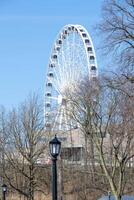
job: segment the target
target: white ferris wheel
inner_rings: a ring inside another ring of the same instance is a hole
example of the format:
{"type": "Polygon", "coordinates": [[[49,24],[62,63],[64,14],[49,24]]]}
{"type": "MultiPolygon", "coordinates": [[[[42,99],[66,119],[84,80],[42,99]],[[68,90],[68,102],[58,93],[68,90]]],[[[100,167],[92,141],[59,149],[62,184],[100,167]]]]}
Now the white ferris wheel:
{"type": "Polygon", "coordinates": [[[49,60],[46,78],[45,83],[45,126],[47,130],[51,130],[56,131],[60,130],[65,131],[73,128],[71,120],[69,119],[68,110],[68,106],[66,100],[65,94],[67,89],[73,90],[78,83],[86,77],[88,76],[89,80],[93,78],[96,78],[98,74],[96,58],[94,47],[91,39],[87,31],[83,26],[79,25],[74,25],[70,24],[63,27],[59,33],[54,43],[49,60]]]}

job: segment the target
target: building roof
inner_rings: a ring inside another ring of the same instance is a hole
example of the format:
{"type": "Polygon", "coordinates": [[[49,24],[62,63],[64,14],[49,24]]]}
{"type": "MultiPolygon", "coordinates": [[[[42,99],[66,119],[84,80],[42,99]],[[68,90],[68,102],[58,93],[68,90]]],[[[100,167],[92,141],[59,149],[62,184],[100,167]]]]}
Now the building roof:
{"type": "MultiPolygon", "coordinates": [[[[115,197],[111,195],[110,197],[108,196],[104,196],[98,199],[99,200],[115,200],[115,197]]],[[[134,200],[134,196],[124,195],[122,196],[122,200],[134,200]]]]}

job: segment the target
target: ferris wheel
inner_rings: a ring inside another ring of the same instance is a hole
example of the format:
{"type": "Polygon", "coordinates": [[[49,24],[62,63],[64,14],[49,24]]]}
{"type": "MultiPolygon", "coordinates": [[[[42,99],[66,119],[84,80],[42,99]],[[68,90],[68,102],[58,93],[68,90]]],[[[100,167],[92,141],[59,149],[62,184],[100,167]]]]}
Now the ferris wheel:
{"type": "Polygon", "coordinates": [[[68,109],[69,105],[66,100],[65,94],[68,89],[73,90],[80,81],[83,80],[88,76],[90,80],[96,78],[98,74],[96,58],[94,47],[91,39],[87,31],[83,26],[79,25],[74,25],[70,24],[63,27],[59,33],[54,43],[49,60],[46,78],[45,83],[45,125],[46,129],[56,131],[60,130],[65,131],[73,128],[73,124],[69,118],[68,109]]]}

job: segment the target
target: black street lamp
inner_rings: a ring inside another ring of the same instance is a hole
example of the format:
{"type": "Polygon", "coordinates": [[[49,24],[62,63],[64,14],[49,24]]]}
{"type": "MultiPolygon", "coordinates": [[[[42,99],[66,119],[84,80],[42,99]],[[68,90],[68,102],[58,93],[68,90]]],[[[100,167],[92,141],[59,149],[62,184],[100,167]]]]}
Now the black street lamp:
{"type": "Polygon", "coordinates": [[[112,199],[111,198],[111,191],[108,191],[108,200],[112,199]]]}
{"type": "Polygon", "coordinates": [[[7,200],[6,199],[7,186],[6,184],[3,184],[2,187],[3,200],[7,200]]]}
{"type": "Polygon", "coordinates": [[[56,136],[55,134],[55,136],[49,143],[49,148],[52,159],[52,200],[57,200],[57,168],[56,164],[57,158],[60,153],[61,145],[61,143],[56,136]]]}

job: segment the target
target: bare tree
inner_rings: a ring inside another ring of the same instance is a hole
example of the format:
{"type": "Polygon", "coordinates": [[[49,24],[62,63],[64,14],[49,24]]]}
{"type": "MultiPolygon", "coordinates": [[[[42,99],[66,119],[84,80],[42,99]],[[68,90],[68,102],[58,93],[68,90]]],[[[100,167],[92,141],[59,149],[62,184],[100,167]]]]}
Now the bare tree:
{"type": "Polygon", "coordinates": [[[43,192],[48,190],[47,181],[42,179],[44,178],[39,175],[41,174],[45,176],[41,163],[42,163],[42,156],[45,160],[46,140],[44,129],[43,113],[42,110],[43,106],[39,102],[38,96],[33,95],[19,107],[18,111],[14,109],[14,110],[9,113],[8,119],[6,125],[6,129],[5,133],[6,139],[6,144],[4,145],[5,167],[4,172],[4,176],[6,180],[10,186],[21,194],[25,196],[30,200],[34,200],[34,193],[37,191],[41,191],[43,192]],[[43,185],[42,182],[43,181],[43,185]]]}
{"type": "MultiPolygon", "coordinates": [[[[133,122],[134,116],[133,102],[134,99],[129,97],[126,93],[122,92],[122,89],[116,89],[110,85],[108,79],[105,81],[101,79],[97,85],[93,82],[87,80],[80,83],[79,87],[75,90],[73,94],[68,95],[70,101],[72,105],[71,107],[71,111],[73,119],[78,123],[79,127],[84,135],[86,135],[87,140],[92,142],[94,145],[94,153],[92,161],[94,160],[94,173],[101,177],[102,184],[107,182],[108,187],[106,189],[107,191],[110,190],[117,200],[121,199],[121,197],[124,193],[127,186],[128,176],[127,178],[126,173],[129,165],[134,166],[134,159],[133,161],[134,154],[134,138],[133,134],[134,128],[133,122]]],[[[89,142],[90,151],[91,149],[91,142],[89,142]]],[[[91,158],[88,164],[91,165],[91,158]]]]}
{"type": "Polygon", "coordinates": [[[5,169],[5,148],[7,137],[6,138],[7,123],[7,114],[5,108],[2,106],[1,105],[0,112],[0,147],[1,145],[0,152],[0,180],[1,184],[4,184],[4,176],[3,176],[5,169]]]}
{"type": "Polygon", "coordinates": [[[105,40],[102,41],[103,45],[100,47],[103,47],[105,51],[104,52],[110,54],[110,57],[112,52],[113,61],[114,65],[117,65],[117,67],[121,66],[121,70],[123,70],[123,72],[122,72],[128,80],[133,81],[134,79],[134,49],[134,1],[132,0],[105,0],[102,7],[102,21],[101,19],[99,26],[98,24],[98,28],[103,37],[100,38],[105,40]]]}

